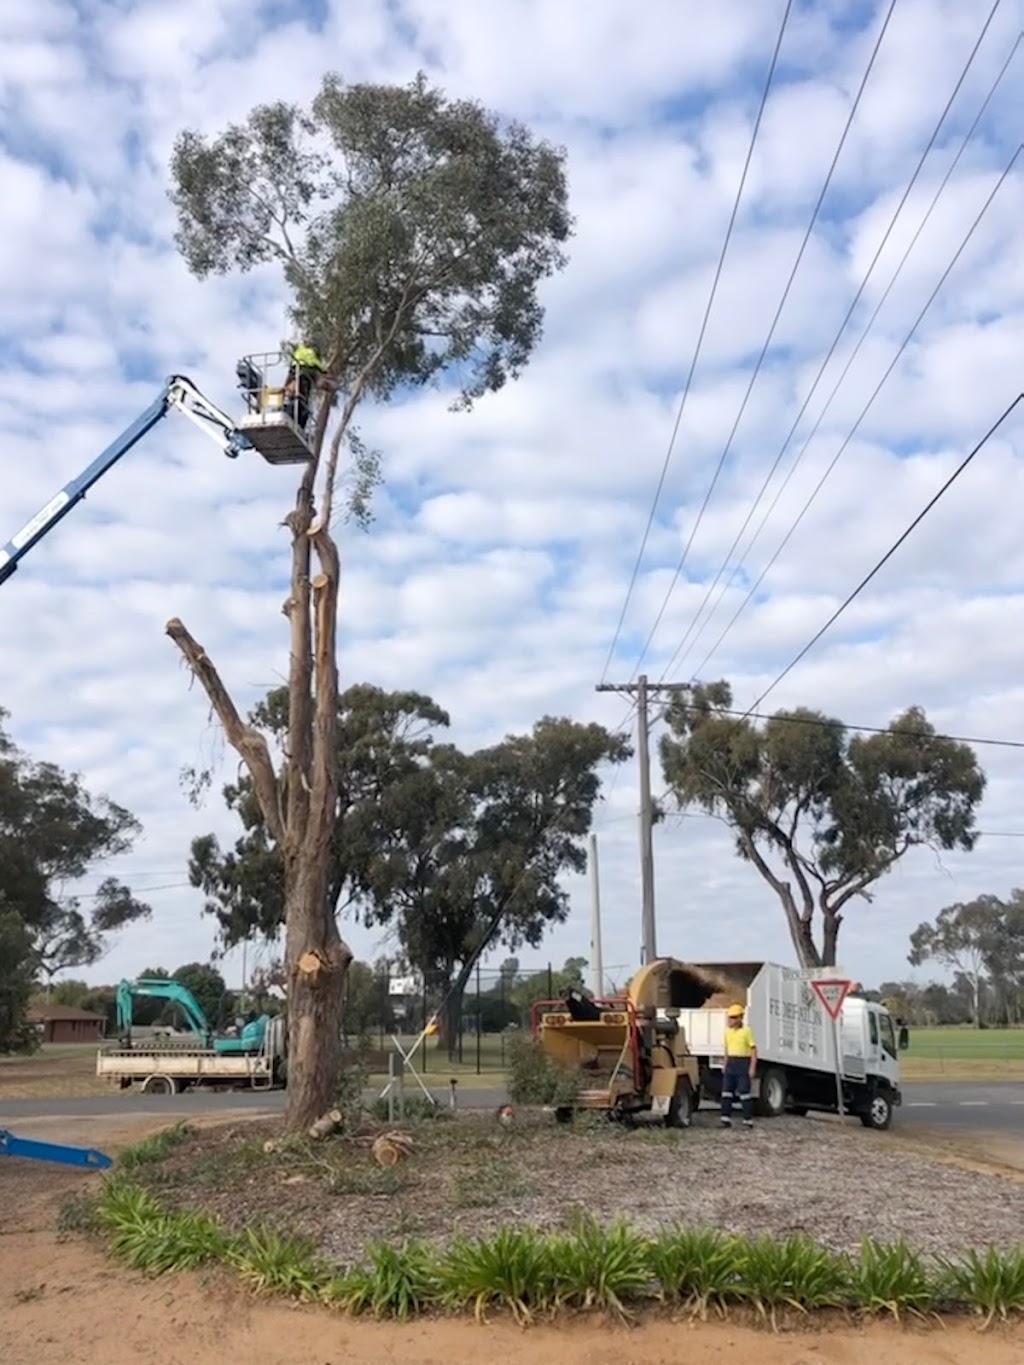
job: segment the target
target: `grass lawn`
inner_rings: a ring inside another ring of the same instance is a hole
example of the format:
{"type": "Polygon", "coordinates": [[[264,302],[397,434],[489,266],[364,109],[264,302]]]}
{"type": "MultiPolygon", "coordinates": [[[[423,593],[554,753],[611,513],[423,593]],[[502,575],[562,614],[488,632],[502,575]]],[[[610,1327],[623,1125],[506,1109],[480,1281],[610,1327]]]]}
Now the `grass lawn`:
{"type": "Polygon", "coordinates": [[[909,1049],[901,1056],[901,1076],[904,1081],[945,1080],[964,1081],[974,1079],[984,1081],[1024,1079],[1024,1029],[977,1030],[957,1027],[911,1028],[909,1049]]]}

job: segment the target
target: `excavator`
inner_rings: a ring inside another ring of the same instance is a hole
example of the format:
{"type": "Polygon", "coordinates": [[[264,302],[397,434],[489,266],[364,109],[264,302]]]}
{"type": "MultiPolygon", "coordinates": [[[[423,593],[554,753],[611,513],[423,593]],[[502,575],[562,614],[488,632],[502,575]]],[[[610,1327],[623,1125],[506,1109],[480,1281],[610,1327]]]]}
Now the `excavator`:
{"type": "Polygon", "coordinates": [[[697,1100],[699,1081],[698,1060],[692,1056],[678,1018],[683,1001],[680,984],[685,965],[672,959],[658,959],[642,967],[629,982],[624,996],[605,1000],[591,999],[571,990],[563,1001],[542,1001],[533,1007],[532,1032],[542,1050],[551,1060],[584,1080],[573,1106],[556,1106],[555,1117],[560,1123],[571,1120],[574,1108],[603,1112],[612,1117],[628,1120],[644,1112],[662,1119],[666,1127],[689,1128],[697,1100]]]}
{"type": "MultiPolygon", "coordinates": [[[[262,1049],[269,1022],[269,1016],[264,1014],[244,1024],[236,1036],[220,1036],[215,1034],[197,1001],[184,985],[170,978],[141,978],[134,981],[122,980],[116,990],[116,1015],[118,1036],[122,1047],[130,1049],[134,1010],[134,1002],[138,997],[167,1000],[178,1007],[202,1048],[221,1054],[256,1054],[262,1049]]],[[[152,1047],[147,1039],[147,1048],[152,1047]]]]}

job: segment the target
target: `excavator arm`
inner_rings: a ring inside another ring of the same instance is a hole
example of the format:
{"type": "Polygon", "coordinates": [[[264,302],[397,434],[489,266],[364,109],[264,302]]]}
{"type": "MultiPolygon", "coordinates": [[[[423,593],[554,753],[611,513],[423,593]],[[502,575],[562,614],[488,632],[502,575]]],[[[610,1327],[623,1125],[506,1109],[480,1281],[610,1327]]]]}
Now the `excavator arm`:
{"type": "Polygon", "coordinates": [[[209,1047],[212,1040],[212,1031],[204,1013],[192,994],[180,983],[168,978],[141,978],[133,982],[122,979],[117,988],[116,997],[117,1026],[119,1035],[126,1038],[130,1037],[133,1020],[133,1003],[137,997],[164,999],[178,1005],[192,1030],[196,1033],[204,1047],[209,1047]]]}

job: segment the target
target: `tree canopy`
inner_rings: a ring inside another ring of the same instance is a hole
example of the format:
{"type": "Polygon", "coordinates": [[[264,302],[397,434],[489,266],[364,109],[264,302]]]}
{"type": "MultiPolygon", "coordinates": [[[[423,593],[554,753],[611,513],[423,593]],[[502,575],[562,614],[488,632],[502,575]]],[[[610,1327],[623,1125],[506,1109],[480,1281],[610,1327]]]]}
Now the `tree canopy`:
{"type": "MultiPolygon", "coordinates": [[[[499,942],[511,950],[539,944],[547,927],[566,919],[569,901],[560,879],[586,868],[585,840],[600,791],[600,766],[629,758],[629,744],[600,726],[546,716],[530,732],[468,754],[437,738],[450,722],[447,714],[429,697],[357,685],[339,698],[339,790],[331,869],[333,913],[347,909],[367,924],[392,928],[406,958],[432,991],[447,999],[445,1039],[450,1045],[466,984],[480,955],[499,942]]],[[[225,800],[242,820],[243,833],[227,853],[211,835],[193,842],[190,878],[202,890],[228,944],[252,932],[274,936],[281,925],[280,850],[263,825],[247,778],[224,789],[225,800]]],[[[252,713],[251,723],[282,733],[287,694],[276,690],[252,713]]],[[[361,981],[354,998],[361,999],[369,985],[361,981]]]]}
{"type": "Polygon", "coordinates": [[[972,1023],[977,1027],[981,1025],[983,1006],[988,1002],[991,1014],[1009,1024],[1019,1023],[1024,1016],[1024,891],[1014,889],[1006,902],[995,895],[984,894],[971,901],[948,905],[939,911],[932,922],[923,922],[911,933],[908,960],[914,967],[933,961],[951,970],[966,983],[970,998],[972,1023]]]}
{"type": "Polygon", "coordinates": [[[781,902],[798,959],[804,967],[835,966],[840,928],[849,903],[856,898],[871,899],[873,886],[914,847],[970,851],[978,838],[974,819],[986,782],[972,748],[937,734],[922,709],[912,706],[880,733],[851,735],[841,721],[806,708],[778,712],[762,724],[733,712],[731,687],[725,680],[693,687],[675,695],[666,712],[670,732],[660,741],[664,780],[681,808],[696,806],[724,820],[735,836],[738,855],[753,865],[781,902]]]}
{"type": "Polygon", "coordinates": [[[115,877],[106,877],[93,894],[76,894],[70,889],[104,860],[128,853],[142,828],[129,811],[106,797],[89,794],[79,774],[68,774],[55,764],[33,761],[13,744],[5,728],[7,713],[0,709],[0,911],[5,917],[5,950],[0,956],[0,992],[20,1003],[11,1015],[24,1010],[26,973],[29,991],[38,977],[50,983],[58,972],[92,965],[101,959],[113,935],[129,924],[150,917],[150,907],[133,896],[129,887],[115,877]]]}

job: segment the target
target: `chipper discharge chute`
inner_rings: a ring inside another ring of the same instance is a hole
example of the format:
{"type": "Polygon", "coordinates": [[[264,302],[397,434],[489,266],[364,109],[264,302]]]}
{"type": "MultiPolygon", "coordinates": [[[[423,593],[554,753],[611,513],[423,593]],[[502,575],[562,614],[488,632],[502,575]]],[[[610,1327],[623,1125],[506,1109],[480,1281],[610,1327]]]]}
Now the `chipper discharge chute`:
{"type": "MultiPolygon", "coordinates": [[[[691,1056],[677,1016],[687,1002],[677,997],[683,988],[685,965],[672,959],[659,959],[643,967],[631,980],[623,997],[593,1001],[574,990],[561,1002],[541,1002],[534,1007],[532,1025],[538,1044],[554,1062],[581,1075],[583,1083],[574,1106],[622,1117],[646,1113],[662,1118],[667,1127],[689,1127],[698,1086],[698,1062],[691,1056]]],[[[556,1115],[562,1122],[571,1117],[571,1107],[556,1108],[556,1115]]]]}

